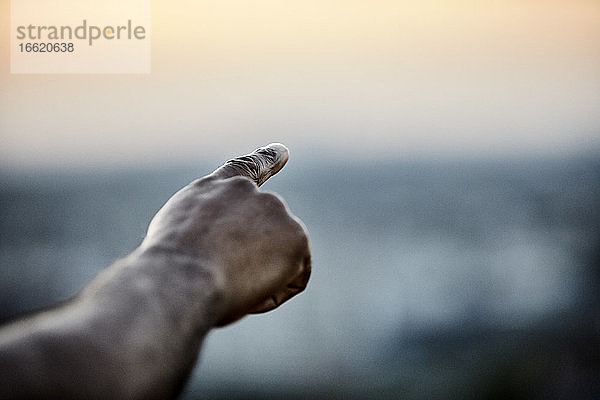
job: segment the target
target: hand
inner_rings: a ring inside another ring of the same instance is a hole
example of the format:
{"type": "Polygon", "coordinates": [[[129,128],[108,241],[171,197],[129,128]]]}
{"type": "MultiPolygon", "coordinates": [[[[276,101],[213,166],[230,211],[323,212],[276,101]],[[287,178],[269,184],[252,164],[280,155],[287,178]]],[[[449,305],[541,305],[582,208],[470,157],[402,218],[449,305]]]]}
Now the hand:
{"type": "Polygon", "coordinates": [[[270,311],[300,292],[306,287],[311,271],[310,253],[307,234],[302,222],[290,213],[281,198],[274,194],[259,192],[258,187],[283,167],[289,158],[289,153],[286,147],[280,144],[271,144],[250,154],[229,161],[208,176],[194,181],[174,195],[153,218],[141,248],[190,257],[198,268],[208,269],[212,274],[218,294],[217,326],[223,326],[239,319],[247,314],[270,311]]]}

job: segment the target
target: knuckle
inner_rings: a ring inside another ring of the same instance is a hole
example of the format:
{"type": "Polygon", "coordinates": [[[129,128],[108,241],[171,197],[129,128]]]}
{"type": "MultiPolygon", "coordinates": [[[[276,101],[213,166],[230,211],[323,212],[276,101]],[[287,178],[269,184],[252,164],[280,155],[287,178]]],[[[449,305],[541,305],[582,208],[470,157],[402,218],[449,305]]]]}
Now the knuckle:
{"type": "Polygon", "coordinates": [[[215,182],[215,178],[211,176],[207,176],[200,178],[196,179],[189,184],[188,186],[194,189],[203,189],[209,186],[215,182]]]}
{"type": "Polygon", "coordinates": [[[294,278],[288,283],[287,288],[295,294],[300,293],[305,290],[308,284],[312,270],[311,257],[308,252],[298,263],[298,267],[297,272],[294,278]]]}
{"type": "Polygon", "coordinates": [[[283,200],[277,195],[273,193],[267,193],[260,193],[259,200],[264,207],[270,211],[281,213],[287,213],[286,205],[283,200]]]}
{"type": "Polygon", "coordinates": [[[303,281],[303,285],[305,288],[307,284],[311,274],[312,268],[312,258],[310,252],[308,252],[305,256],[304,260],[303,261],[303,272],[302,277],[303,281]]]}
{"type": "Polygon", "coordinates": [[[238,191],[249,192],[256,190],[256,184],[250,179],[244,176],[237,176],[226,179],[222,182],[228,187],[226,188],[238,191]]]}
{"type": "Polygon", "coordinates": [[[310,268],[311,262],[311,256],[309,238],[305,228],[303,224],[297,218],[293,217],[291,219],[292,223],[290,231],[294,245],[292,246],[293,250],[294,258],[301,261],[300,263],[302,268],[310,268]]]}
{"type": "Polygon", "coordinates": [[[291,219],[293,222],[294,229],[299,241],[305,249],[309,249],[309,245],[308,234],[306,228],[300,219],[292,215],[290,215],[291,219]]]}

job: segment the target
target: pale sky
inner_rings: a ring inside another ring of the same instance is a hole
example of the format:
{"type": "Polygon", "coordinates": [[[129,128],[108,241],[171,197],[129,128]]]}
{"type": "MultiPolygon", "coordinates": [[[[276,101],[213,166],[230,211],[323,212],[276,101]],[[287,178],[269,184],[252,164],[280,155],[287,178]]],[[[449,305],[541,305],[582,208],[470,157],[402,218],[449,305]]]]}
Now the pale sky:
{"type": "Polygon", "coordinates": [[[0,0],[0,53],[0,165],[12,167],[144,165],[189,163],[198,158],[225,158],[277,140],[302,154],[328,153],[340,158],[348,154],[367,159],[438,155],[561,154],[600,149],[600,2],[596,0],[483,0],[393,1],[389,0],[217,1],[151,1],[152,73],[148,75],[30,75],[9,74],[9,0],[0,0]]]}

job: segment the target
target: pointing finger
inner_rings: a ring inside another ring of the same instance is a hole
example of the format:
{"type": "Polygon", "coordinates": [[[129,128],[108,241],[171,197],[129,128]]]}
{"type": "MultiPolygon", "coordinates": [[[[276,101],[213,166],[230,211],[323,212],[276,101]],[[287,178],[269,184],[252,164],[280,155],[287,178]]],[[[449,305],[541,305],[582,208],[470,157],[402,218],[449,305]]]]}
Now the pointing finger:
{"type": "Polygon", "coordinates": [[[283,145],[279,143],[273,143],[260,148],[250,154],[238,157],[230,160],[213,172],[211,176],[223,179],[230,178],[236,176],[244,176],[249,178],[255,182],[258,186],[262,185],[265,181],[278,172],[285,164],[289,158],[289,150],[283,145]]]}

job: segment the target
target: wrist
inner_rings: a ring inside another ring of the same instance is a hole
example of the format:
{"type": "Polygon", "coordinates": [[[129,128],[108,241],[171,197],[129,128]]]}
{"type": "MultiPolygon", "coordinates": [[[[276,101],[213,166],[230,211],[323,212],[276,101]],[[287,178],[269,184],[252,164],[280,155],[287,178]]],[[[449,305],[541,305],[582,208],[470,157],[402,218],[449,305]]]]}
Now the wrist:
{"type": "Polygon", "coordinates": [[[170,398],[194,364],[204,336],[217,323],[221,300],[221,296],[212,271],[193,258],[167,252],[157,248],[139,248],[100,273],[81,293],[65,315],[70,319],[70,332],[84,332],[83,351],[89,351],[87,357],[93,357],[98,351],[103,355],[97,363],[105,362],[97,368],[101,371],[127,371],[126,380],[119,374],[108,373],[106,380],[111,382],[118,395],[105,397],[148,398],[147,393],[160,393],[159,398],[170,398]]]}
{"type": "Polygon", "coordinates": [[[203,334],[215,325],[222,307],[223,292],[217,275],[213,269],[203,263],[201,259],[155,246],[139,247],[128,255],[100,273],[81,294],[84,299],[91,300],[98,308],[124,315],[130,316],[183,327],[187,330],[186,334],[203,334]]]}
{"type": "Polygon", "coordinates": [[[137,249],[126,258],[132,258],[131,264],[139,266],[140,275],[153,282],[154,290],[149,290],[149,296],[160,299],[172,312],[180,314],[190,314],[196,326],[208,328],[212,327],[218,319],[222,306],[224,295],[222,280],[216,269],[212,266],[202,257],[198,255],[192,255],[157,246],[150,246],[137,249]]]}

